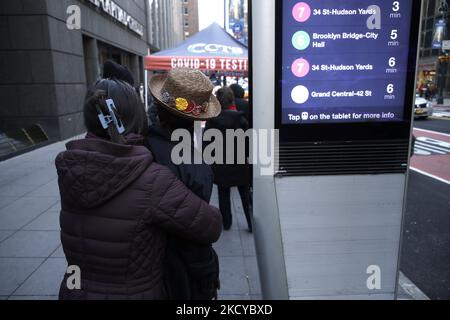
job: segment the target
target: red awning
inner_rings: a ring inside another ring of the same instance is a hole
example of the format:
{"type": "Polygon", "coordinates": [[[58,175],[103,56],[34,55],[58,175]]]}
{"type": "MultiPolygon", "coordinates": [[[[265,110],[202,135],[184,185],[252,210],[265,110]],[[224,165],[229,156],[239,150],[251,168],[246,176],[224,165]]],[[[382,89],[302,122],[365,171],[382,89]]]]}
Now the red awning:
{"type": "Polygon", "coordinates": [[[145,69],[152,71],[167,71],[172,69],[184,67],[204,71],[214,71],[237,72],[248,72],[248,59],[233,58],[227,57],[197,57],[193,56],[175,57],[153,56],[147,56],[145,59],[145,69]]]}

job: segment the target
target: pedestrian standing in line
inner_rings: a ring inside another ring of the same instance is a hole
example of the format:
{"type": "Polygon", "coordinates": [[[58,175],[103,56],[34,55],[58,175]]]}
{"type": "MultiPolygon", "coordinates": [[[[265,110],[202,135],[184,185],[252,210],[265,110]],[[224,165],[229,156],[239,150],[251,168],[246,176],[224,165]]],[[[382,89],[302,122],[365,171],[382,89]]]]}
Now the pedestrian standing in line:
{"type": "MultiPolygon", "coordinates": [[[[167,74],[154,76],[150,81],[150,90],[153,97],[155,110],[158,116],[158,121],[150,126],[148,138],[146,140],[146,145],[154,154],[156,162],[169,168],[189,189],[206,202],[210,202],[213,186],[213,173],[210,167],[204,163],[195,164],[194,159],[203,157],[195,157],[195,153],[200,152],[194,149],[194,122],[207,120],[216,117],[221,111],[220,103],[212,93],[213,85],[208,77],[201,72],[191,69],[179,68],[171,71],[167,74]],[[191,138],[185,148],[189,153],[189,163],[174,164],[172,157],[172,150],[178,145],[170,139],[174,131],[180,129],[188,133],[191,138]]],[[[173,300],[209,300],[217,297],[217,291],[219,287],[219,263],[217,255],[211,245],[197,245],[176,237],[170,237],[166,261],[166,269],[171,270],[166,280],[173,300]],[[195,272],[191,271],[195,268],[195,272]]]]}
{"type": "MultiPolygon", "coordinates": [[[[214,164],[212,167],[215,178],[215,183],[218,187],[219,197],[219,206],[223,217],[224,229],[229,231],[232,225],[231,196],[231,187],[238,187],[249,231],[252,232],[252,220],[250,214],[249,194],[250,192],[250,180],[248,158],[248,144],[246,144],[245,157],[245,163],[238,163],[239,158],[243,155],[238,155],[237,138],[234,142],[234,156],[235,154],[234,164],[225,164],[229,150],[224,149],[224,164],[214,164]]],[[[216,129],[220,131],[224,138],[224,147],[232,144],[228,141],[226,131],[230,129],[235,130],[242,129],[244,132],[248,130],[249,126],[243,112],[237,111],[233,91],[228,87],[224,87],[217,92],[217,98],[221,104],[222,110],[221,114],[217,117],[207,122],[206,130],[212,129],[216,129]]]]}
{"type": "Polygon", "coordinates": [[[132,86],[114,78],[99,80],[87,93],[84,109],[84,116],[88,134],[85,139],[73,141],[67,144],[67,150],[58,155],[56,163],[61,200],[61,211],[60,218],[62,246],[69,266],[78,266],[82,288],[69,287],[69,275],[65,275],[60,287],[60,300],[159,300],[168,299],[164,278],[165,274],[164,261],[168,237],[175,236],[200,245],[208,245],[218,240],[222,230],[222,220],[219,211],[192,193],[169,169],[156,163],[152,154],[144,145],[144,137],[148,129],[144,108],[137,93],[132,86]]]}
{"type": "MultiPolygon", "coordinates": [[[[245,97],[246,94],[244,89],[237,83],[230,86],[235,96],[235,102],[237,111],[243,112],[245,117],[249,124],[249,128],[253,128],[253,121],[250,110],[249,101],[245,97]]],[[[250,195],[249,196],[250,208],[250,212],[252,212],[253,202],[253,167],[249,166],[250,195]]]]}
{"type": "Polygon", "coordinates": [[[245,98],[245,90],[237,83],[230,86],[234,94],[235,98],[235,102],[237,110],[238,111],[243,112],[245,117],[251,127],[249,103],[245,98]]]}

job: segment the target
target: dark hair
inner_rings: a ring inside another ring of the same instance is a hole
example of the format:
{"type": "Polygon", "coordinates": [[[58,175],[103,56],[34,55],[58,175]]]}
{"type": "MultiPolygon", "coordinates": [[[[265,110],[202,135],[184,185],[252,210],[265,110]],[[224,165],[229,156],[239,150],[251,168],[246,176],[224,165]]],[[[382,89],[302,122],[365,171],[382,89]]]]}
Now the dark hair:
{"type": "Polygon", "coordinates": [[[164,107],[160,106],[157,100],[155,100],[155,105],[157,109],[158,113],[159,121],[162,126],[167,128],[172,131],[172,130],[181,129],[185,129],[190,131],[193,130],[194,122],[194,120],[187,119],[179,117],[166,110],[164,107]]]}
{"type": "Polygon", "coordinates": [[[115,79],[100,79],[88,91],[85,101],[84,112],[84,118],[86,127],[89,132],[99,137],[107,139],[117,143],[124,143],[123,137],[119,134],[117,128],[112,124],[107,131],[103,128],[99,120],[97,107],[99,107],[103,114],[108,115],[109,113],[106,103],[106,99],[112,99],[117,109],[117,115],[123,123],[125,128],[124,136],[131,133],[136,134],[147,135],[148,129],[148,123],[144,107],[139,97],[133,87],[126,82],[115,79]]]}
{"type": "Polygon", "coordinates": [[[235,97],[233,91],[229,88],[231,87],[224,87],[220,89],[219,89],[216,94],[217,98],[219,101],[222,107],[222,109],[226,109],[235,103],[235,97]]]}
{"type": "Polygon", "coordinates": [[[104,72],[103,74],[103,78],[107,79],[108,78],[115,78],[126,82],[132,86],[134,86],[135,81],[133,76],[129,69],[125,66],[123,66],[111,60],[108,60],[104,63],[103,68],[104,72]]]}
{"type": "Polygon", "coordinates": [[[230,86],[236,98],[243,99],[245,96],[245,90],[238,84],[234,84],[230,86]]]}

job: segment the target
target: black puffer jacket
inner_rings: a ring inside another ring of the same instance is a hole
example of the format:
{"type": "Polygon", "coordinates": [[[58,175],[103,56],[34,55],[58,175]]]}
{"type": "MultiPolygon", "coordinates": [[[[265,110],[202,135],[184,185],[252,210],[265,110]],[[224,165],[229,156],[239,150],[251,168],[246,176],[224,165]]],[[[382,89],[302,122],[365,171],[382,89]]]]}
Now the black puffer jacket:
{"type": "MultiPolygon", "coordinates": [[[[169,240],[169,249],[166,264],[166,268],[173,271],[168,273],[166,279],[167,286],[170,290],[171,299],[178,300],[205,300],[210,299],[211,295],[206,295],[202,292],[211,292],[216,290],[209,290],[211,285],[217,289],[219,272],[219,264],[218,259],[211,245],[197,245],[176,237],[171,237],[169,240]]],[[[197,152],[191,145],[191,163],[187,164],[175,165],[172,161],[171,155],[176,143],[171,141],[171,135],[168,129],[164,128],[159,124],[155,124],[149,128],[149,136],[146,140],[146,146],[151,150],[156,162],[169,168],[176,177],[181,181],[193,192],[202,199],[209,203],[212,194],[213,184],[213,174],[211,168],[207,165],[203,163],[198,165],[194,163],[194,153],[197,152]]]]}
{"type": "MultiPolygon", "coordinates": [[[[250,167],[247,160],[245,164],[238,164],[238,142],[235,138],[234,147],[235,145],[234,153],[235,157],[234,164],[228,165],[230,164],[215,164],[211,166],[214,174],[214,183],[222,187],[246,186],[250,184],[250,167]]],[[[248,122],[245,118],[244,114],[241,112],[230,110],[225,110],[217,117],[207,122],[206,130],[213,129],[219,130],[224,138],[224,146],[231,144],[227,139],[226,131],[229,129],[236,130],[241,129],[245,131],[249,128],[248,122]]],[[[245,151],[245,156],[248,161],[249,154],[249,145],[247,140],[245,151]]],[[[224,147],[224,155],[223,162],[225,163],[227,158],[227,151],[224,147]]]]}
{"type": "Polygon", "coordinates": [[[87,139],[72,142],[67,145],[68,151],[61,153],[56,160],[62,204],[61,219],[61,239],[68,264],[79,266],[81,270],[81,290],[69,290],[66,285],[67,276],[61,284],[60,299],[167,299],[163,281],[164,270],[163,265],[168,235],[173,235],[200,244],[210,244],[218,240],[222,229],[222,224],[220,212],[196,196],[166,168],[154,163],[152,154],[143,146],[119,145],[91,137],[87,139]]]}
{"type": "Polygon", "coordinates": [[[201,164],[195,164],[193,155],[196,150],[191,146],[192,151],[190,164],[185,164],[175,165],[172,161],[171,155],[176,143],[171,141],[171,135],[169,131],[158,124],[150,126],[149,131],[149,136],[146,140],[145,144],[152,152],[156,163],[163,165],[170,169],[175,176],[181,181],[193,192],[202,199],[209,203],[212,193],[214,177],[211,167],[203,163],[201,164]]]}
{"type": "Polygon", "coordinates": [[[249,102],[247,100],[239,98],[236,98],[235,100],[236,106],[238,111],[243,113],[244,116],[248,122],[250,127],[251,127],[250,110],[249,106],[249,102]]]}

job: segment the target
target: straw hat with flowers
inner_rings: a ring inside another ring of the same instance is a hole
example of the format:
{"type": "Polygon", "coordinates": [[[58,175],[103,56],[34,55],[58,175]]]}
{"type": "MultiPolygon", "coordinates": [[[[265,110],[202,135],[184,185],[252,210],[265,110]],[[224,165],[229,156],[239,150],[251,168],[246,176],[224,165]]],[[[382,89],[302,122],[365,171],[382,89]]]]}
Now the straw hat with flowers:
{"type": "Polygon", "coordinates": [[[217,117],[221,111],[221,106],[218,100],[213,94],[214,87],[209,78],[200,71],[191,69],[181,68],[172,70],[167,74],[154,76],[150,81],[150,90],[152,95],[157,101],[159,105],[176,116],[199,121],[205,121],[217,117]]]}

